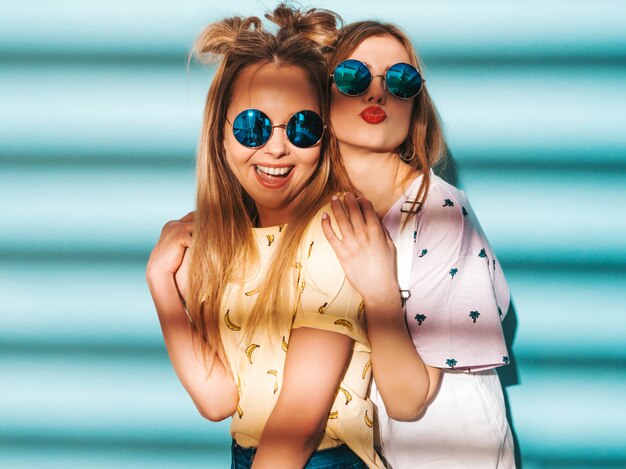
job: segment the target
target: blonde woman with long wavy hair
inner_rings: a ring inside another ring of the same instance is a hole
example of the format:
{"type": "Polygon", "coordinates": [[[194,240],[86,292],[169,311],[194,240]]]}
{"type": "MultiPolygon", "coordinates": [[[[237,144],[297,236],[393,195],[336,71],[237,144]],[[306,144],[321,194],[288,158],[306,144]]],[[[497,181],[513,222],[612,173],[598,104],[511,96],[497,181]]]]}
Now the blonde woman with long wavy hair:
{"type": "Polygon", "coordinates": [[[502,390],[495,368],[510,363],[501,324],[509,305],[509,291],[500,266],[464,193],[435,175],[431,168],[444,157],[446,146],[438,116],[422,74],[424,70],[408,37],[395,25],[363,20],[344,26],[329,59],[331,141],[329,151],[336,173],[356,186],[358,194],[372,201],[333,201],[336,225],[324,220],[324,229],[354,287],[363,295],[375,385],[370,396],[377,407],[381,450],[390,468],[510,468],[515,466],[512,433],[507,421],[502,390]],[[368,215],[373,208],[382,220],[397,248],[397,278],[382,274],[380,268],[396,261],[396,251],[389,247],[389,237],[380,234],[376,218],[368,215]],[[343,239],[334,233],[338,227],[343,239]],[[368,315],[373,308],[378,314],[368,315]]]}
{"type": "Polygon", "coordinates": [[[195,213],[166,224],[147,265],[147,278],[171,361],[180,380],[202,415],[213,422],[232,417],[233,468],[383,467],[373,448],[373,407],[367,396],[371,375],[369,343],[365,334],[362,298],[348,281],[321,228],[321,219],[330,219],[328,202],[338,185],[331,171],[330,153],[323,152],[327,139],[325,98],[327,73],[322,53],[328,45],[328,32],[336,30],[337,16],[325,11],[313,10],[302,12],[280,5],[268,18],[280,26],[276,35],[266,31],[258,18],[231,18],[209,25],[195,42],[194,55],[200,60],[220,60],[207,96],[197,159],[197,200],[195,213]]]}

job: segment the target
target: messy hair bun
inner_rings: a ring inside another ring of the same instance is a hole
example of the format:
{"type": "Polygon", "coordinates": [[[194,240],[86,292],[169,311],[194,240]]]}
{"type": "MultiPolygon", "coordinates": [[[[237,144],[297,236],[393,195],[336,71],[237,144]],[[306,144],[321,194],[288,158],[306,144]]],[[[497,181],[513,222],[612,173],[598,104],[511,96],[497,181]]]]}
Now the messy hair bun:
{"type": "Polygon", "coordinates": [[[343,22],[340,16],[330,10],[313,8],[302,11],[292,7],[286,3],[281,3],[272,12],[265,15],[267,19],[279,26],[279,30],[277,36],[279,40],[287,40],[295,35],[300,35],[319,46],[321,52],[327,52],[334,47],[338,33],[338,28],[343,27],[343,22]]]}
{"type": "Polygon", "coordinates": [[[247,49],[252,45],[260,45],[275,40],[279,43],[300,43],[307,42],[307,47],[325,55],[333,50],[339,30],[343,23],[342,19],[336,14],[328,10],[314,8],[302,11],[285,3],[280,3],[271,13],[267,13],[265,17],[280,28],[274,36],[264,28],[261,19],[255,16],[247,17],[236,16],[213,23],[207,26],[196,39],[189,58],[194,57],[201,63],[212,63],[241,49],[247,49]]]}
{"type": "Polygon", "coordinates": [[[237,47],[237,43],[244,38],[248,40],[255,35],[264,34],[269,34],[264,31],[261,19],[255,16],[249,17],[235,17],[227,18],[221,21],[210,24],[200,33],[193,46],[192,53],[199,62],[206,63],[213,62],[228,54],[237,47]]]}

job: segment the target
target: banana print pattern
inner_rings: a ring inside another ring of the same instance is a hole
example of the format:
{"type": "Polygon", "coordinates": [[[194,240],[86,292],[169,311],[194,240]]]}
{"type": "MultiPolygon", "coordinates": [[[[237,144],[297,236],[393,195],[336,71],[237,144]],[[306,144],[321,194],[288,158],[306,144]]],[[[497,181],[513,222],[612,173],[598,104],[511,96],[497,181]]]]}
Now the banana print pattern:
{"type": "Polygon", "coordinates": [[[364,301],[360,301],[362,302],[360,303],[357,311],[357,319],[360,319],[361,316],[364,311],[364,301]]]}
{"type": "Polygon", "coordinates": [[[273,393],[274,395],[278,391],[277,374],[277,370],[268,370],[267,373],[269,375],[273,375],[275,379],[273,393]]]}
{"type": "Polygon", "coordinates": [[[245,349],[245,353],[251,365],[253,363],[252,360],[252,355],[255,350],[260,347],[258,344],[251,344],[245,349]]]}
{"type": "Polygon", "coordinates": [[[362,374],[362,379],[366,379],[368,372],[371,368],[371,358],[366,364],[363,369],[362,374]]]}
{"type": "Polygon", "coordinates": [[[293,266],[297,269],[298,273],[296,283],[296,285],[300,283],[300,281],[302,270],[302,264],[299,262],[295,262],[295,266],[293,266]]]}
{"type": "MultiPolygon", "coordinates": [[[[273,251],[282,247],[281,233],[287,231],[287,224],[256,232],[256,245],[260,253],[261,268],[254,269],[251,276],[233,286],[225,303],[220,326],[225,342],[226,352],[232,360],[232,370],[239,398],[231,425],[232,434],[241,436],[248,445],[257,438],[258,423],[271,409],[267,404],[273,403],[282,391],[283,368],[285,357],[289,350],[290,334],[289,319],[293,325],[295,320],[311,323],[311,327],[318,322],[328,328],[350,336],[361,332],[362,322],[365,318],[365,305],[361,298],[350,291],[343,296],[336,296],[335,283],[327,288],[323,281],[317,284],[317,271],[309,272],[310,266],[318,266],[317,257],[322,258],[327,255],[326,242],[322,232],[317,228],[314,238],[307,235],[298,249],[298,257],[292,260],[291,266],[296,270],[289,271],[289,302],[288,310],[275,312],[280,315],[279,332],[273,336],[252,334],[242,341],[243,333],[247,331],[246,312],[259,296],[262,278],[273,251]],[[334,316],[336,307],[340,315],[334,316]]],[[[349,419],[350,428],[360,427],[354,436],[349,431],[345,436],[351,446],[355,442],[360,457],[375,461],[378,457],[371,452],[371,440],[366,441],[364,435],[372,430],[362,423],[365,410],[368,381],[372,375],[368,350],[358,350],[359,356],[350,364],[351,380],[336,382],[335,404],[327,411],[328,425],[326,442],[344,442],[345,420],[349,419]],[[358,380],[359,370],[363,372],[363,380],[358,380]]],[[[327,284],[335,280],[335,271],[319,270],[329,276],[327,284]]]]}
{"type": "Polygon", "coordinates": [[[366,410],[364,418],[366,425],[371,428],[373,427],[373,420],[370,418],[369,417],[366,410]]]}
{"type": "Polygon", "coordinates": [[[238,325],[232,322],[229,316],[230,309],[226,311],[224,318],[225,322],[228,328],[229,329],[236,332],[241,330],[241,326],[238,325]]]}
{"type": "Polygon", "coordinates": [[[336,319],[338,320],[334,321],[334,324],[337,325],[345,327],[351,332],[353,331],[353,326],[351,322],[347,320],[343,319],[336,319]]]}
{"type": "Polygon", "coordinates": [[[351,394],[347,390],[340,386],[339,385],[338,390],[343,393],[346,399],[345,405],[349,405],[347,404],[353,399],[351,394]]]}

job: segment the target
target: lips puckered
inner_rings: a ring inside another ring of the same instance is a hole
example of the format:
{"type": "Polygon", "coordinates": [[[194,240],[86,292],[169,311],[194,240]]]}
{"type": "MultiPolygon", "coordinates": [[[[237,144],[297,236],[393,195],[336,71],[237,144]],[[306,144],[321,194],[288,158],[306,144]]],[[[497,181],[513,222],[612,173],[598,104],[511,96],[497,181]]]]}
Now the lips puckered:
{"type": "Polygon", "coordinates": [[[361,112],[360,117],[366,122],[372,124],[377,124],[383,122],[386,118],[386,114],[383,109],[377,106],[372,106],[367,108],[361,112]]]}

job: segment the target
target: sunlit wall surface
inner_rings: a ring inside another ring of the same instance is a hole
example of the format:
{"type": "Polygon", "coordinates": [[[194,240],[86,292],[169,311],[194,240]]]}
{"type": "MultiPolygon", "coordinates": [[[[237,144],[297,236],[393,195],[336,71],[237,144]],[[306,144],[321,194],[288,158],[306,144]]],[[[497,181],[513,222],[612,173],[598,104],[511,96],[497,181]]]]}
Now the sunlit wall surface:
{"type": "MultiPolygon", "coordinates": [[[[16,467],[227,467],[229,463],[228,422],[213,424],[199,417],[169,364],[144,278],[144,265],[164,222],[194,209],[193,161],[204,95],[213,71],[185,70],[185,55],[202,25],[233,13],[262,15],[266,8],[256,1],[5,1],[0,1],[0,467],[16,467]]],[[[503,374],[524,468],[626,467],[626,343],[626,7],[624,1],[429,1],[316,2],[316,6],[333,8],[348,20],[377,18],[399,23],[411,36],[426,62],[426,81],[444,121],[452,156],[445,174],[465,189],[508,275],[515,305],[506,325],[515,361],[503,374]]]]}

